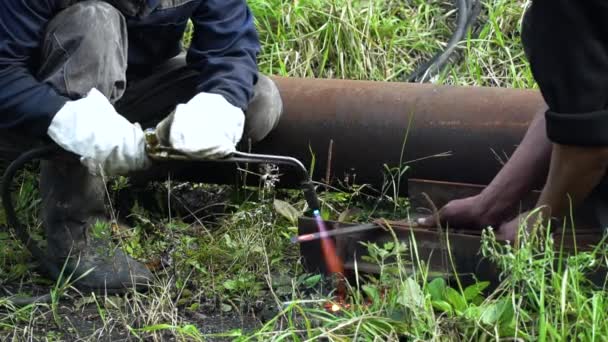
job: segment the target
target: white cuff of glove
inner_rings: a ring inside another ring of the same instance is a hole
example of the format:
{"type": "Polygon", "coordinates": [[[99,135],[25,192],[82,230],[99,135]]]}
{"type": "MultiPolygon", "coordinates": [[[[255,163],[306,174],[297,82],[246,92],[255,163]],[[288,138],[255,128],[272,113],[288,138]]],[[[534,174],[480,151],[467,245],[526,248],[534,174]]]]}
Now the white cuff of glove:
{"type": "Polygon", "coordinates": [[[125,174],[129,172],[147,167],[149,160],[146,154],[144,132],[138,124],[133,124],[117,113],[106,97],[94,88],[84,98],[73,101],[68,101],[55,116],[47,131],[50,138],[63,148],[80,156],[82,164],[88,167],[90,172],[94,174],[100,174],[100,168],[107,175],[125,174]]]}
{"type": "Polygon", "coordinates": [[[206,159],[213,159],[222,158],[236,151],[236,145],[242,137],[244,128],[245,116],[241,109],[229,103],[222,95],[202,92],[198,94],[185,104],[181,104],[177,106],[171,120],[168,140],[172,148],[192,157],[206,159]]]}

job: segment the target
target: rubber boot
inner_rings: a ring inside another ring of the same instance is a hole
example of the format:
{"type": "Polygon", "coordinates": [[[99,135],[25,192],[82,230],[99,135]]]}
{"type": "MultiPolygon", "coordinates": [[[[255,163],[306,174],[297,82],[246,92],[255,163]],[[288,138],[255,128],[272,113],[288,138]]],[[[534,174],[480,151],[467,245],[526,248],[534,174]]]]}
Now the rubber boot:
{"type": "Polygon", "coordinates": [[[81,290],[105,293],[121,293],[131,289],[142,291],[147,289],[152,279],[152,274],[144,265],[131,258],[112,244],[111,232],[112,222],[107,215],[105,200],[106,196],[105,183],[102,178],[93,176],[80,163],[58,160],[41,162],[40,190],[43,200],[42,215],[48,243],[47,248],[49,260],[60,270],[64,267],[63,278],[70,277],[72,281],[85,276],[72,284],[81,290]]]}

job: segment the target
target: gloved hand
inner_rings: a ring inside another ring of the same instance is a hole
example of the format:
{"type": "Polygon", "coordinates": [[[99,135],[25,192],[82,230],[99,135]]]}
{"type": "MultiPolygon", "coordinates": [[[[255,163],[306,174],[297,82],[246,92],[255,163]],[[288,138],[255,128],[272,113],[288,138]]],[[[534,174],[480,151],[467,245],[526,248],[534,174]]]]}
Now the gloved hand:
{"type": "Polygon", "coordinates": [[[105,96],[96,89],[92,89],[84,98],[67,102],[55,116],[46,132],[50,138],[63,148],[80,156],[81,163],[87,167],[92,174],[100,175],[100,167],[106,175],[126,174],[130,171],[146,168],[150,163],[146,153],[144,132],[138,124],[133,124],[116,112],[113,106],[105,96]]]}
{"type": "Polygon", "coordinates": [[[236,151],[236,145],[240,140],[243,134],[245,117],[243,111],[229,103],[222,95],[209,93],[200,93],[185,104],[178,105],[174,112],[157,125],[156,132],[161,144],[172,148],[194,158],[215,159],[224,157],[236,151]]]}

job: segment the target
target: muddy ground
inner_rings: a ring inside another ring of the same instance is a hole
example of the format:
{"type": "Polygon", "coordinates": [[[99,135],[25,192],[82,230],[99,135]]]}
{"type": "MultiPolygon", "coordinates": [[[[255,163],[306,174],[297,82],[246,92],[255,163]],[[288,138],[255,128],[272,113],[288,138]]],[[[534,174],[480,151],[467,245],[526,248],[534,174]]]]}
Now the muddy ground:
{"type": "MultiPolygon", "coordinates": [[[[52,302],[47,297],[40,302],[27,306],[23,302],[20,308],[4,305],[0,310],[2,318],[0,340],[63,341],[119,341],[150,340],[175,341],[180,339],[169,329],[153,331],[155,326],[145,324],[152,317],[142,317],[141,311],[133,308],[135,301],[131,295],[117,296],[84,296],[74,291],[70,291],[57,303],[55,316],[52,302]],[[15,320],[19,315],[21,321],[11,325],[11,315],[15,320]],[[137,327],[146,327],[152,331],[136,331],[137,327]]],[[[194,325],[201,335],[223,334],[238,330],[245,334],[253,331],[274,315],[277,311],[272,309],[272,304],[259,302],[244,312],[229,311],[224,313],[225,307],[211,301],[201,301],[197,310],[189,310],[185,307],[175,306],[170,311],[157,314],[166,316],[166,322],[156,317],[163,324],[181,326],[194,325]]],[[[9,293],[27,293],[33,295],[30,298],[48,295],[53,288],[49,286],[24,286],[4,285],[5,299],[9,293]]],[[[233,337],[221,337],[205,336],[206,341],[231,341],[233,337]]],[[[146,299],[138,298],[138,305],[154,307],[154,304],[146,303],[146,299]]],[[[20,300],[25,301],[27,297],[20,297],[20,300]]],[[[154,297],[148,301],[155,301],[154,297]]]]}

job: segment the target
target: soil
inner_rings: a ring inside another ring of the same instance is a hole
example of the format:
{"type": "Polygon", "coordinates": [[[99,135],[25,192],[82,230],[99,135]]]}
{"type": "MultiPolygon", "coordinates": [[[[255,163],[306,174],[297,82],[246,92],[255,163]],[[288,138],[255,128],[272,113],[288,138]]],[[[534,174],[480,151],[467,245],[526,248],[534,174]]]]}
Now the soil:
{"type": "MultiPolygon", "coordinates": [[[[116,312],[101,314],[93,297],[77,297],[65,297],[58,303],[57,316],[54,316],[50,304],[37,304],[34,313],[30,316],[29,323],[18,323],[16,327],[4,326],[0,325],[0,341],[25,339],[35,341],[140,341],[137,337],[128,330],[127,324],[134,327],[147,325],[134,315],[129,315],[124,308],[130,305],[124,305],[125,297],[107,297],[120,305],[122,314],[116,312]],[[119,321],[117,317],[127,317],[119,321]]],[[[250,332],[260,327],[266,315],[263,311],[258,314],[223,313],[219,310],[212,309],[209,305],[202,305],[200,309],[192,312],[179,307],[179,326],[194,325],[202,335],[226,333],[237,329],[245,333],[250,332]]],[[[33,297],[49,293],[52,288],[41,286],[27,286],[21,288],[21,293],[31,293],[33,297]]],[[[168,341],[174,341],[178,340],[172,332],[156,332],[157,340],[168,341]]],[[[231,337],[206,337],[205,341],[231,341],[231,337]]],[[[10,310],[0,309],[0,316],[9,317],[10,310]]],[[[145,333],[138,333],[146,340],[154,340],[145,333]]],[[[158,324],[173,324],[170,321],[166,322],[159,321],[158,324]]],[[[104,297],[98,297],[98,301],[103,302],[104,297]]],[[[109,308],[106,304],[106,310],[118,310],[109,308]]],[[[9,293],[14,292],[5,288],[9,293]]]]}

